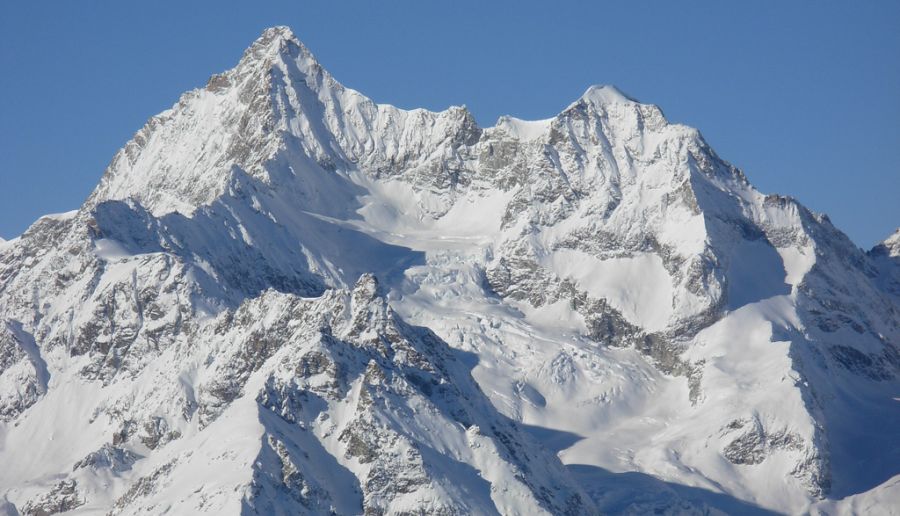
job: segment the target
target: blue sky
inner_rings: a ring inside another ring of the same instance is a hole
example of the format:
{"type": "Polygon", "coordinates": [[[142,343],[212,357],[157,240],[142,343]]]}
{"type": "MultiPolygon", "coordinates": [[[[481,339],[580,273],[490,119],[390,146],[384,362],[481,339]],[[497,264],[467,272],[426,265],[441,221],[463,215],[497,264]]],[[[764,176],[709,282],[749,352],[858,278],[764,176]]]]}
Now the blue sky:
{"type": "Polygon", "coordinates": [[[93,188],[112,156],[150,116],[171,106],[183,91],[203,85],[210,74],[233,67],[245,47],[267,26],[288,24],[340,81],[376,100],[404,107],[442,108],[465,103],[482,125],[492,125],[502,113],[524,118],[546,118],[557,113],[593,83],[611,83],[639,100],[660,105],[670,120],[697,126],[720,155],[743,169],[761,191],[792,195],[816,211],[824,212],[860,246],[868,248],[900,224],[900,2],[691,2],[367,1],[291,1],[237,2],[195,0],[146,2],[3,2],[0,6],[0,237],[14,237],[42,214],[76,209],[93,188]]]}

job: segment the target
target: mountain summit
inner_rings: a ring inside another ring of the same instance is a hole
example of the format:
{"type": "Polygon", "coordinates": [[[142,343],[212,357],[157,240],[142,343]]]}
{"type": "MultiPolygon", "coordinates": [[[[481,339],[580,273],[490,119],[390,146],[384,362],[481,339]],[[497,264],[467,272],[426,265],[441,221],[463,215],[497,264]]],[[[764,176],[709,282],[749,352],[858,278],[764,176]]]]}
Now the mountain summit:
{"type": "Polygon", "coordinates": [[[0,243],[0,417],[0,511],[24,514],[86,513],[345,514],[847,513],[888,509],[898,503],[900,350],[900,269],[895,236],[866,254],[826,219],[787,197],[759,193],[739,170],[718,157],[695,129],[667,121],[658,107],[633,100],[611,86],[594,86],[557,116],[537,122],[502,116],[494,127],[480,127],[466,108],[404,110],[375,102],[336,81],[286,26],[266,30],[237,63],[147,122],[115,156],[94,191],[78,211],[40,218],[19,238],[0,243]]]}

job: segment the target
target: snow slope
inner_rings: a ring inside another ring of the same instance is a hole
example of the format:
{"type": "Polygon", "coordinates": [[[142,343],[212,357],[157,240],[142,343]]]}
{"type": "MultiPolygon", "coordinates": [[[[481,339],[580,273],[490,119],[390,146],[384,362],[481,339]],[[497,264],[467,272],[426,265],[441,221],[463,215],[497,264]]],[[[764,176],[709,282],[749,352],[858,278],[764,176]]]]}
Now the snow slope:
{"type": "Polygon", "coordinates": [[[740,171],[719,158],[695,129],[668,122],[658,107],[641,103],[608,86],[593,86],[555,118],[531,122],[503,116],[494,127],[480,128],[464,107],[435,112],[380,105],[337,82],[287,28],[266,30],[232,70],[217,75],[147,123],[115,157],[88,201],[76,212],[41,218],[22,235],[0,245],[0,459],[0,490],[9,513],[309,513],[577,514],[610,513],[889,513],[900,503],[897,395],[900,384],[900,267],[895,236],[865,254],[827,221],[790,198],[756,192],[740,171]]]}

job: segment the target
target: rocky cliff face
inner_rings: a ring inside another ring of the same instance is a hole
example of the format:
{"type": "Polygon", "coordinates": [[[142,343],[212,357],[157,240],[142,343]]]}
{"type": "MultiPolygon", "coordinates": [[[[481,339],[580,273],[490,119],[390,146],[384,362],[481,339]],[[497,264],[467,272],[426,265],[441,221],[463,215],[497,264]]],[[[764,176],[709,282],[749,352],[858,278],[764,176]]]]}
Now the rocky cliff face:
{"type": "Polygon", "coordinates": [[[436,112],[382,106],[337,82],[286,28],[267,29],[237,64],[147,123],[114,158],[95,191],[76,212],[42,218],[20,237],[0,244],[0,460],[0,488],[11,510],[33,515],[73,511],[114,513],[467,513],[724,512],[844,510],[892,499],[891,482],[900,460],[890,429],[900,424],[895,398],[900,382],[900,269],[895,236],[866,254],[824,218],[788,198],[756,192],[741,172],[718,157],[695,129],[668,122],[658,107],[639,103],[611,87],[593,87],[553,119],[531,122],[503,116],[494,127],[480,128],[465,107],[436,112]]]}

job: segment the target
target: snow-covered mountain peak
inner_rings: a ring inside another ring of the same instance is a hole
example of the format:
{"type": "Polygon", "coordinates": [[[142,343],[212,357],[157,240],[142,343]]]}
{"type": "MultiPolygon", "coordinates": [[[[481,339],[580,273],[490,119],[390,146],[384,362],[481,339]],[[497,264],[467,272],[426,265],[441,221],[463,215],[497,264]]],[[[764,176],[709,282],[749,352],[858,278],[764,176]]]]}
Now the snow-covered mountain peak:
{"type": "MultiPolygon", "coordinates": [[[[321,66],[311,51],[288,26],[275,26],[264,30],[261,34],[244,52],[240,60],[234,69],[230,70],[225,74],[234,74],[237,70],[256,68],[263,74],[269,73],[278,68],[284,69],[284,63],[293,63],[296,67],[293,79],[304,80],[309,78],[309,85],[316,82],[316,75],[323,74],[328,76],[330,80],[336,82],[321,66]]],[[[271,82],[260,83],[260,86],[271,87],[271,82]]]]}
{"type": "Polygon", "coordinates": [[[890,257],[900,258],[900,228],[898,228],[887,238],[873,248],[872,252],[875,253],[884,254],[890,257]]]}
{"type": "Polygon", "coordinates": [[[304,54],[311,54],[289,27],[283,26],[278,26],[265,29],[257,39],[248,47],[243,56],[242,61],[249,59],[258,59],[267,56],[271,56],[277,53],[286,51],[288,46],[292,45],[302,50],[304,54]]]}
{"type": "Polygon", "coordinates": [[[580,98],[581,99],[596,105],[601,106],[611,104],[634,104],[639,102],[624,93],[616,87],[612,85],[595,84],[589,87],[580,98]]]}
{"type": "Polygon", "coordinates": [[[594,107],[595,111],[606,111],[607,106],[620,105],[641,106],[640,102],[630,97],[614,86],[598,84],[591,86],[575,101],[570,104],[565,110],[555,117],[541,120],[523,120],[510,115],[500,116],[494,127],[487,129],[498,129],[503,131],[511,137],[523,141],[537,140],[548,134],[554,121],[558,123],[566,123],[562,121],[568,112],[581,106],[589,105],[594,107]]]}
{"type": "Polygon", "coordinates": [[[394,174],[400,169],[422,176],[422,183],[454,181],[450,178],[425,178],[424,170],[441,166],[437,162],[459,145],[475,143],[481,132],[469,110],[457,106],[438,113],[420,109],[404,110],[388,105],[379,105],[357,91],[345,87],[326,71],[288,28],[269,28],[251,45],[235,68],[211,77],[206,87],[186,93],[174,107],[152,118],[116,156],[88,202],[89,207],[108,200],[136,199],[156,216],[174,212],[188,214],[222,196],[245,177],[292,191],[304,190],[304,181],[336,171],[361,170],[371,175],[394,174]]]}
{"type": "Polygon", "coordinates": [[[257,40],[255,44],[267,44],[270,42],[278,40],[285,40],[294,42],[295,44],[302,45],[301,41],[300,41],[289,26],[275,26],[264,29],[260,36],[257,40]]]}
{"type": "MultiPolygon", "coordinates": [[[[340,90],[344,89],[319,63],[313,54],[294,33],[288,26],[276,26],[264,30],[245,52],[234,70],[225,73],[234,73],[238,70],[257,67],[264,74],[281,71],[289,75],[291,80],[302,81],[313,87],[324,87],[323,79],[327,79],[327,86],[340,90]]],[[[274,84],[267,81],[259,85],[270,89],[274,84]]]]}

